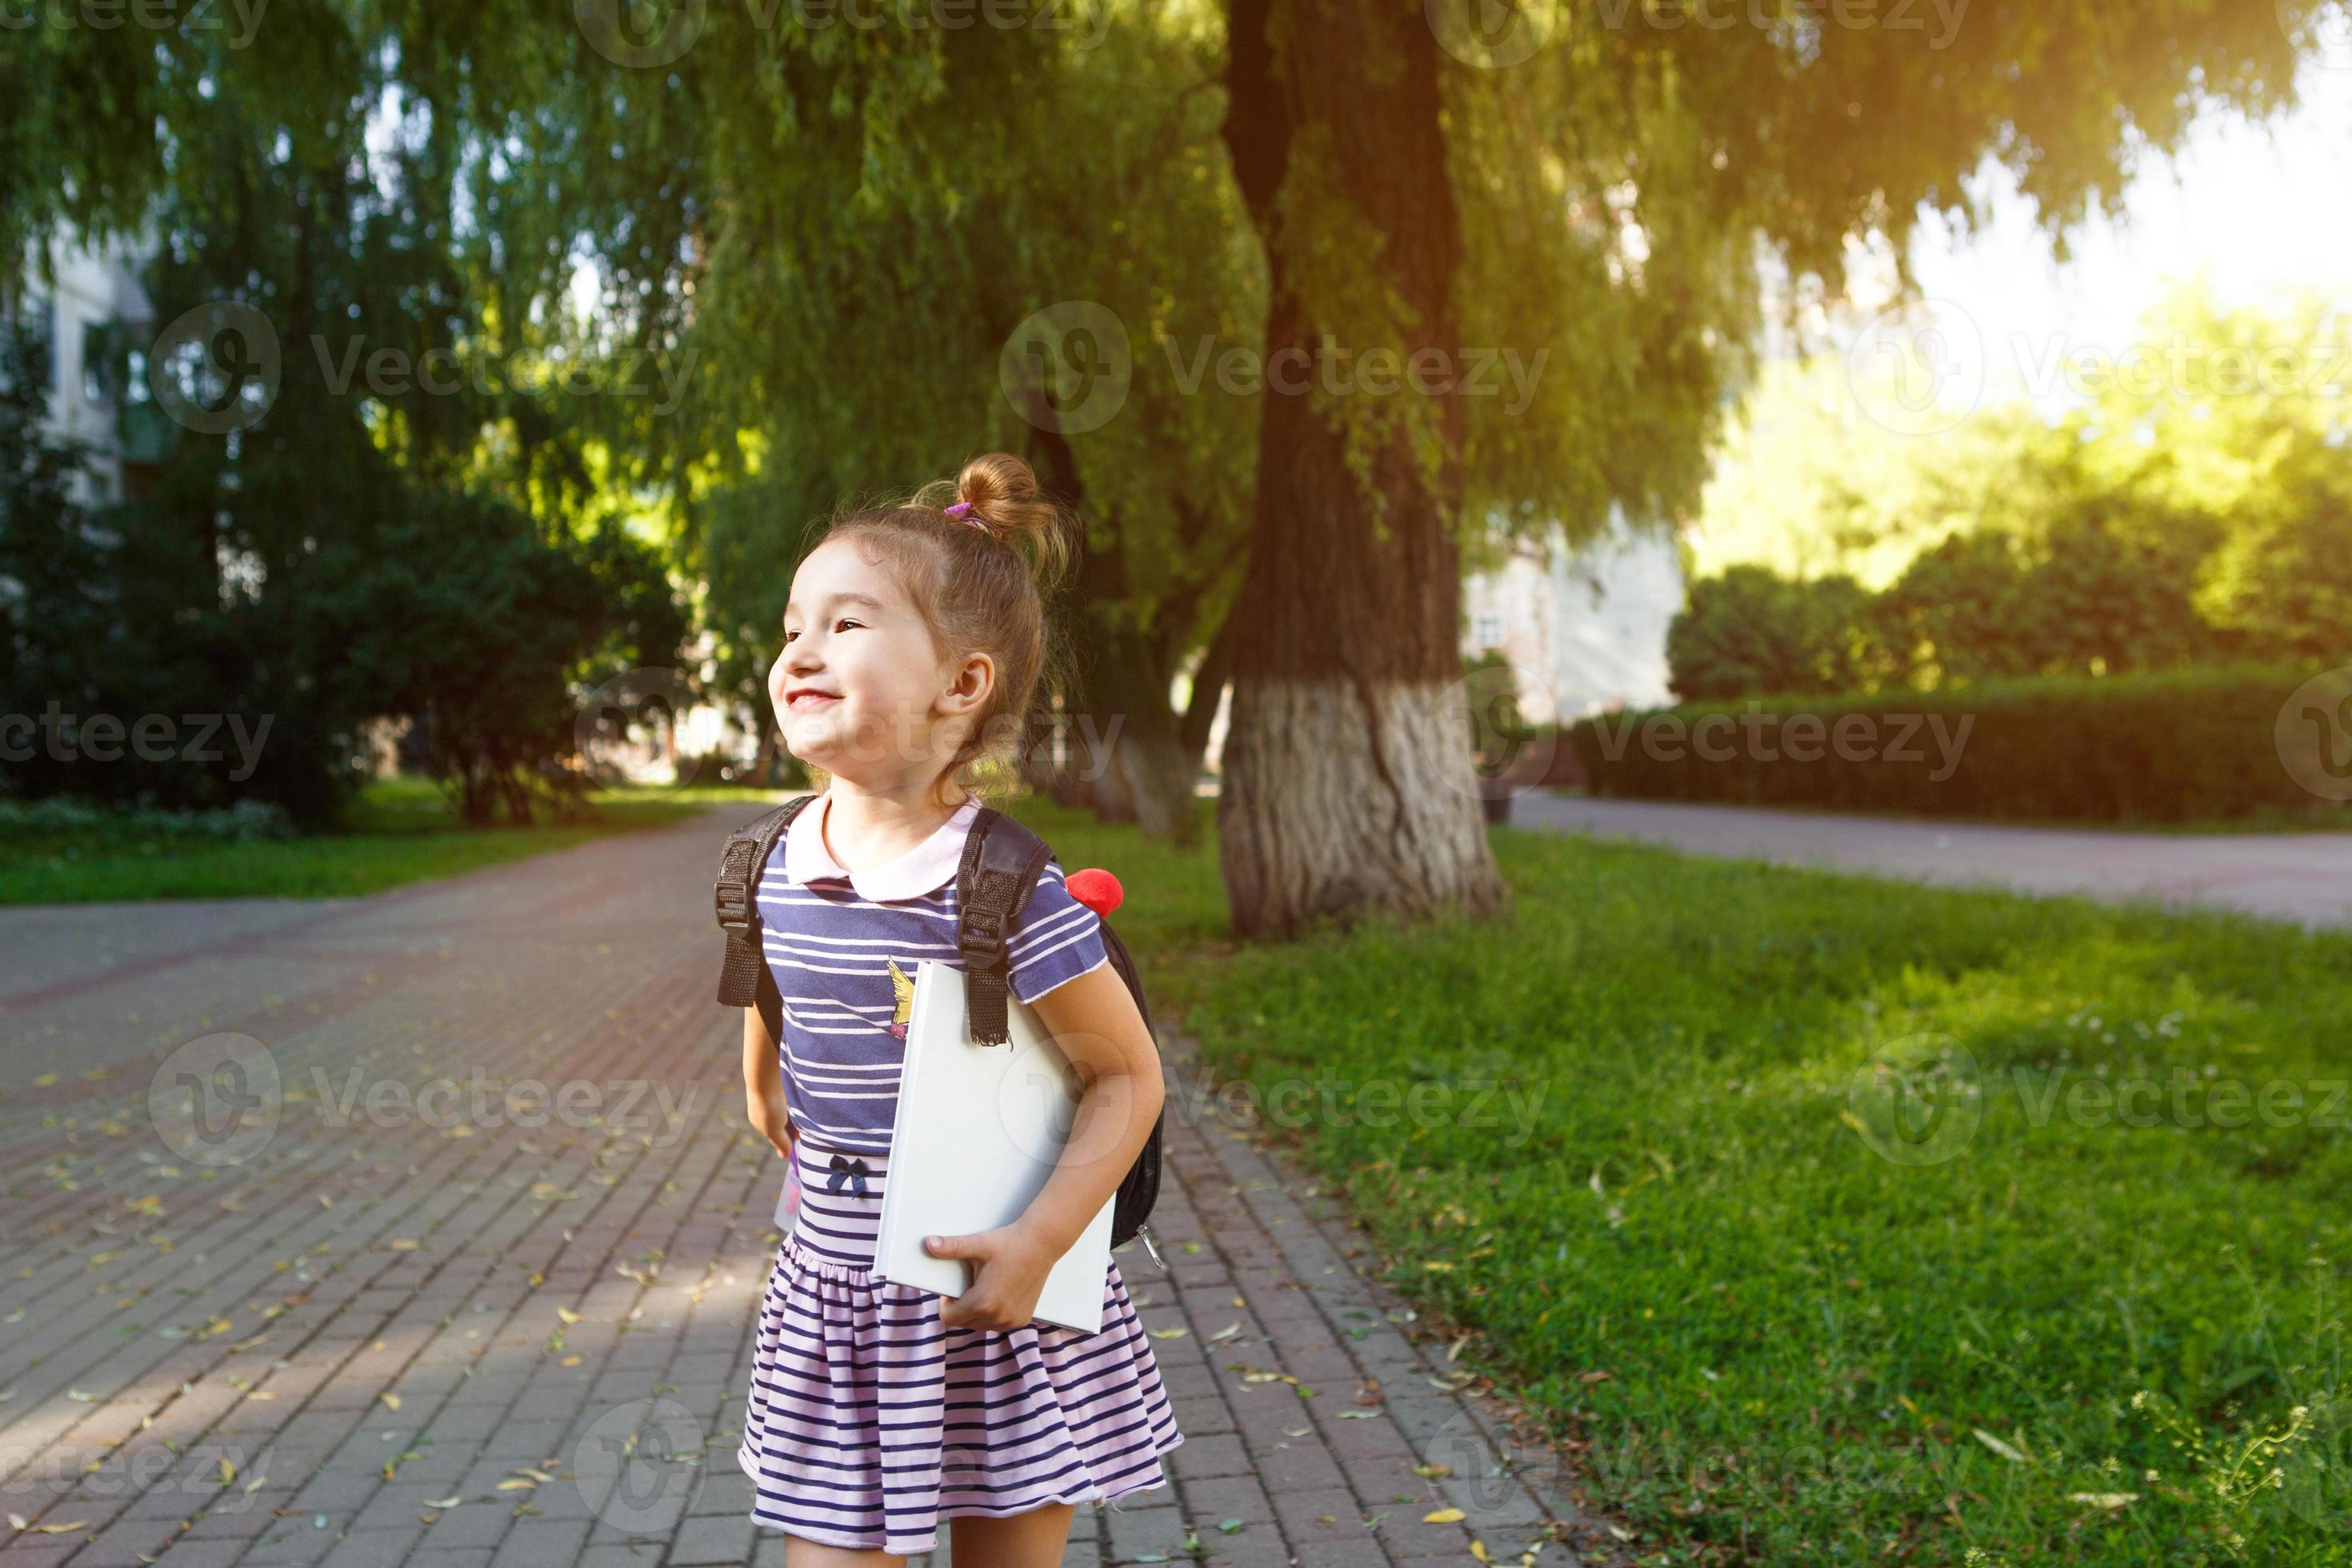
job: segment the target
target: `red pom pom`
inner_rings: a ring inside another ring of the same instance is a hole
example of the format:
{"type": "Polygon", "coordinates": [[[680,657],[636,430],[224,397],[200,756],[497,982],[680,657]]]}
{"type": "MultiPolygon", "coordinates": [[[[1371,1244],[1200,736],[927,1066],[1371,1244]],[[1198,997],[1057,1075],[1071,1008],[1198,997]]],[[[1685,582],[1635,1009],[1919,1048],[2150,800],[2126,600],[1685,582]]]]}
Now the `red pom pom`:
{"type": "Polygon", "coordinates": [[[1123,889],[1118,879],[1106,868],[1089,868],[1067,874],[1065,884],[1073,898],[1096,912],[1097,916],[1106,918],[1120,905],[1123,900],[1123,889]]]}

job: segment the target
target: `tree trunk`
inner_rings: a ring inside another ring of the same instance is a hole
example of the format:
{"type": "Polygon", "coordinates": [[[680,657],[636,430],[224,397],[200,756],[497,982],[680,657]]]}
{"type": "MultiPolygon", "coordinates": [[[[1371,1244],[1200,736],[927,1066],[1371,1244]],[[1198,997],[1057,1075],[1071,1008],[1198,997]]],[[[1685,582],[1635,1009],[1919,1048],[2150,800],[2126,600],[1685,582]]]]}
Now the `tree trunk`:
{"type": "MultiPolygon", "coordinates": [[[[1078,583],[1067,629],[1076,644],[1076,705],[1067,739],[1075,752],[1066,771],[1075,772],[1100,822],[1134,822],[1147,837],[1188,845],[1196,837],[1192,786],[1197,769],[1187,766],[1170,696],[1171,678],[1152,639],[1119,612],[1127,592],[1121,547],[1095,548],[1081,531],[1078,583]]],[[[1033,456],[1044,489],[1082,518],[1087,495],[1075,452],[1050,420],[1034,420],[1033,456]]]]}
{"type": "MultiPolygon", "coordinates": [[[[1246,937],[1286,938],[1322,916],[1346,922],[1375,910],[1419,919],[1451,908],[1479,915],[1500,908],[1507,896],[1486,841],[1458,683],[1458,556],[1449,527],[1459,492],[1460,400],[1403,388],[1388,396],[1432,396],[1444,456],[1433,477],[1396,429],[1371,454],[1368,482],[1350,474],[1340,433],[1307,395],[1276,389],[1265,391],[1248,574],[1233,614],[1233,698],[1219,808],[1223,868],[1236,931],[1246,937]]],[[[1313,382],[1328,384],[1326,333],[1344,351],[1437,352],[1452,377],[1463,364],[1454,299],[1462,240],[1447,171],[1434,40],[1418,5],[1349,5],[1343,0],[1233,0],[1226,143],[1270,263],[1265,365],[1307,363],[1313,382]],[[1403,307],[1400,341],[1347,342],[1339,310],[1305,295],[1289,252],[1333,243],[1335,209],[1350,237],[1370,233],[1379,252],[1357,257],[1360,293],[1378,284],[1403,307]]]]}

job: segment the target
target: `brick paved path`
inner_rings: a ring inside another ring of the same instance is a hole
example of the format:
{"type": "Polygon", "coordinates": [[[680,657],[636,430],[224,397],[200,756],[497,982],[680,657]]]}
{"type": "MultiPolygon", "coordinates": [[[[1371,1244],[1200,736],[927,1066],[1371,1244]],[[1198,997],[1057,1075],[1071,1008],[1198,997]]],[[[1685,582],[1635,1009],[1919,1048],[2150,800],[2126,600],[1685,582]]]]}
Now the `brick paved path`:
{"type": "MultiPolygon", "coordinates": [[[[740,810],[365,900],[0,910],[0,1552],[11,1568],[306,1563],[607,1567],[782,1562],[780,1537],[754,1537],[733,1455],[782,1165],[742,1121],[735,1020],[709,1002],[719,942],[705,912],[718,841],[740,810]]],[[[1354,1268],[1363,1240],[1242,1133],[1171,1115],[1169,1181],[1155,1227],[1171,1248],[1169,1276],[1134,1248],[1121,1255],[1189,1439],[1171,1458],[1175,1487],[1080,1512],[1067,1562],[1341,1565],[1448,1562],[1608,1562],[1617,1548],[1573,1509],[1552,1458],[1511,1446],[1495,1400],[1452,1389],[1462,1374],[1411,1340],[1402,1308],[1354,1268]]],[[[1187,1043],[1169,1041],[1176,1087],[1193,1080],[1187,1043]]]]}

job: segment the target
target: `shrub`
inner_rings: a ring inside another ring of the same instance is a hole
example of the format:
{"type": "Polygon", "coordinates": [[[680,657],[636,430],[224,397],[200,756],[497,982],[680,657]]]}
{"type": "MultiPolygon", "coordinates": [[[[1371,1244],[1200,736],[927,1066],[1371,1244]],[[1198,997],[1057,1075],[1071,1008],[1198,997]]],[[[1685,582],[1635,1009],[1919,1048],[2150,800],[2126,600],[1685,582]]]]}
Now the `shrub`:
{"type": "Polygon", "coordinates": [[[1570,736],[1593,793],[1602,795],[1997,818],[2167,822],[2230,817],[2269,809],[2314,814],[2326,803],[2297,781],[2280,754],[2281,710],[2311,672],[2289,668],[2236,667],[2103,678],[2055,677],[1931,691],[1898,690],[1830,698],[1786,696],[1599,717],[1579,721],[1570,736]]]}

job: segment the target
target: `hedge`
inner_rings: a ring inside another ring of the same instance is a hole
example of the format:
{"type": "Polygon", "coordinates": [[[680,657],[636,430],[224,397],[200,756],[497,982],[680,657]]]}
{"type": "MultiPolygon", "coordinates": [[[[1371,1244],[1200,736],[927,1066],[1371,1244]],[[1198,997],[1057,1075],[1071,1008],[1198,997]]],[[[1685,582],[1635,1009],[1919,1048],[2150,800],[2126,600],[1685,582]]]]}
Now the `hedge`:
{"type": "Polygon", "coordinates": [[[2321,763],[2322,725],[2337,771],[2352,742],[2352,668],[2334,671],[2313,691],[2314,669],[2237,667],[2098,678],[2070,677],[1843,696],[1764,698],[1593,717],[1574,724],[1570,739],[1591,791],[1600,795],[2012,819],[2178,823],[2282,810],[2313,816],[2332,809],[2352,788],[2321,763]]]}

